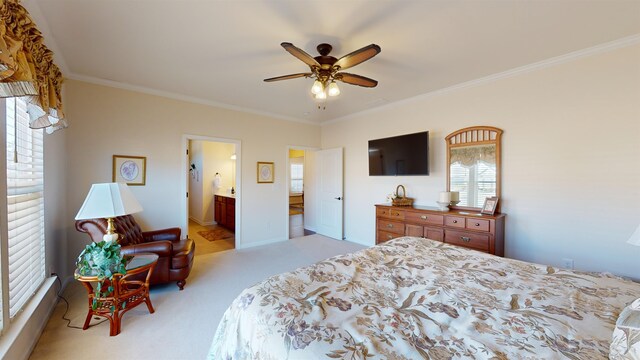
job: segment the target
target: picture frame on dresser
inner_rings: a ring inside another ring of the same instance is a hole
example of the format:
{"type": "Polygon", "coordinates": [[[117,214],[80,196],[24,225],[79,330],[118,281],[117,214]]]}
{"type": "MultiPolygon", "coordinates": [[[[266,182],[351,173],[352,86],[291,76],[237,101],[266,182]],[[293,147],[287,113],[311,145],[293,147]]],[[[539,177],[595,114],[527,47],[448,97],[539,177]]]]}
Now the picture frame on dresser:
{"type": "Polygon", "coordinates": [[[485,200],[483,207],[481,211],[482,214],[491,215],[495,213],[498,204],[499,198],[496,196],[492,197],[487,197],[485,200]]]}

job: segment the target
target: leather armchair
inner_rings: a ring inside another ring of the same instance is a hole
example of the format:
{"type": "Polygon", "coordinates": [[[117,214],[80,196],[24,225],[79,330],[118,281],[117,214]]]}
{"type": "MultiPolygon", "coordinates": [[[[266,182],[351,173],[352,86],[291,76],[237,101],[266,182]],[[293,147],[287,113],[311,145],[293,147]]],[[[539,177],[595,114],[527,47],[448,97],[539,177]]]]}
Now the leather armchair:
{"type": "MultiPolygon", "coordinates": [[[[186,280],[193,266],[195,245],[192,239],[180,239],[181,228],[171,228],[160,230],[143,232],[131,214],[114,218],[116,231],[119,235],[118,243],[122,246],[121,251],[122,255],[133,255],[139,253],[154,253],[160,256],[151,276],[150,283],[155,284],[176,281],[179,288],[183,290],[186,280]]],[[[76,220],[76,230],[88,234],[94,242],[100,242],[107,230],[107,221],[104,219],[76,220]]]]}

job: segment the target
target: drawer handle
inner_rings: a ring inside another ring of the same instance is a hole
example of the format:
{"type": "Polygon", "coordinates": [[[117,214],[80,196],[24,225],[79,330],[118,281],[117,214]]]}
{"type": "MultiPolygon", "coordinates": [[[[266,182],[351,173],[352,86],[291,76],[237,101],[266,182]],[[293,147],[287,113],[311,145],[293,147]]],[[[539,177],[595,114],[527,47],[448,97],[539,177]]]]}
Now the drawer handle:
{"type": "Polygon", "coordinates": [[[459,222],[457,220],[453,220],[454,225],[455,224],[459,222]]]}
{"type": "Polygon", "coordinates": [[[462,236],[460,237],[463,242],[470,242],[471,240],[471,238],[470,237],[462,236]]]}
{"type": "Polygon", "coordinates": [[[391,213],[392,216],[399,216],[399,213],[391,213]]]}
{"type": "Polygon", "coordinates": [[[393,228],[394,225],[392,224],[387,224],[388,229],[389,228],[393,228]]]}
{"type": "Polygon", "coordinates": [[[387,235],[387,239],[392,239],[392,236],[391,235],[387,235]]]}
{"type": "Polygon", "coordinates": [[[425,215],[420,216],[421,219],[426,220],[428,217],[425,215]]]}
{"type": "Polygon", "coordinates": [[[480,223],[475,223],[475,226],[480,226],[480,223]]]}

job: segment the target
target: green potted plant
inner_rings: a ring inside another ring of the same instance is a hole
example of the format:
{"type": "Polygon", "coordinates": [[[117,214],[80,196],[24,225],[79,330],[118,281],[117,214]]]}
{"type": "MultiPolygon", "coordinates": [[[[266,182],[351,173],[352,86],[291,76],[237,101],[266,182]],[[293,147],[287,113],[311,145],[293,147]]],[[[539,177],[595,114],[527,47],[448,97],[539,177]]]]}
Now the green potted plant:
{"type": "Polygon", "coordinates": [[[92,309],[95,310],[100,306],[99,298],[103,298],[112,294],[114,289],[112,284],[113,274],[126,274],[126,264],[130,257],[124,257],[121,253],[121,246],[115,242],[110,242],[102,241],[97,243],[93,242],[85,247],[79,256],[76,262],[76,271],[75,276],[96,276],[98,280],[95,291],[95,295],[92,302],[92,309]],[[102,288],[105,280],[109,280],[107,289],[103,293],[102,288]]]}

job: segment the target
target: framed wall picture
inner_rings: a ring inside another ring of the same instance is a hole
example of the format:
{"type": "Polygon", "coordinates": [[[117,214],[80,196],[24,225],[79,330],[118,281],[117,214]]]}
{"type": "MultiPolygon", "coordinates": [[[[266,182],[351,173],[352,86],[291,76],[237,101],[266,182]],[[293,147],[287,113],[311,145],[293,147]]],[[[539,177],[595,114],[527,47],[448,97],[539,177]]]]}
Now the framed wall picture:
{"type": "Polygon", "coordinates": [[[257,183],[274,183],[274,162],[257,162],[257,183]]]}
{"type": "Polygon", "coordinates": [[[146,157],[121,155],[113,155],[113,169],[112,182],[122,182],[132,186],[141,186],[146,184],[146,157]]]}
{"type": "Polygon", "coordinates": [[[493,215],[495,212],[497,207],[498,201],[498,197],[487,197],[485,200],[481,213],[484,214],[493,215]]]}

